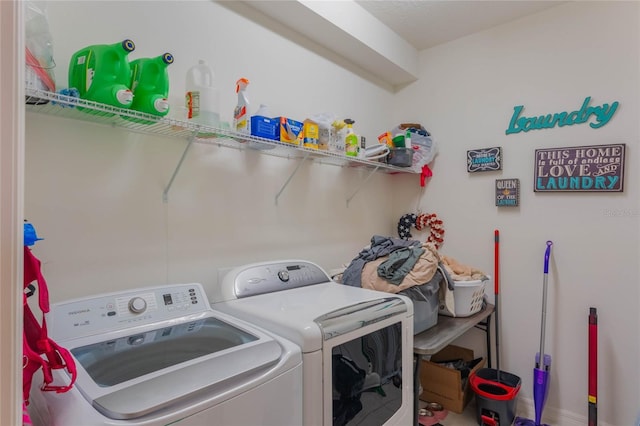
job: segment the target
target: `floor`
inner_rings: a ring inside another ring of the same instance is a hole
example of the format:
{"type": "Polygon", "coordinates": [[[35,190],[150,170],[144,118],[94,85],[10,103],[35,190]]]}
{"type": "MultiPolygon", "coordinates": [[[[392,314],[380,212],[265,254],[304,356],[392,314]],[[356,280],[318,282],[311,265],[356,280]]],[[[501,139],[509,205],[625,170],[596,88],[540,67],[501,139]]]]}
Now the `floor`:
{"type": "Polygon", "coordinates": [[[466,408],[462,414],[452,413],[450,412],[447,417],[441,423],[442,425],[447,426],[469,426],[477,424],[476,420],[475,403],[473,400],[466,408]]]}
{"type": "Polygon", "coordinates": [[[476,413],[475,400],[472,400],[465,409],[462,414],[459,414],[451,412],[448,413],[446,418],[445,418],[438,423],[443,426],[470,426],[477,425],[476,417],[476,413]]]}

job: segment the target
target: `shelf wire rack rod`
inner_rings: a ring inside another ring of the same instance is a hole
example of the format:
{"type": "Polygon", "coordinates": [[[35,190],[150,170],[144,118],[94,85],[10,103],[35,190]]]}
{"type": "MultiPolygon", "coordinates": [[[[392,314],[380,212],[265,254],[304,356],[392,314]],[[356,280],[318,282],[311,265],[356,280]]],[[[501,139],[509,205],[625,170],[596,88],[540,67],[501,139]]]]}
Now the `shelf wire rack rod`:
{"type": "Polygon", "coordinates": [[[168,194],[171,187],[184,161],[189,150],[196,138],[196,134],[193,134],[188,140],[187,146],[186,146],[178,163],[168,183],[163,192],[163,202],[166,203],[168,202],[168,194]]]}
{"type": "Polygon", "coordinates": [[[284,183],[280,190],[278,192],[275,197],[275,204],[278,205],[278,200],[280,196],[297,172],[306,159],[309,157],[310,153],[306,152],[304,156],[299,161],[296,167],[284,183]]]}
{"type": "Polygon", "coordinates": [[[381,166],[376,166],[374,169],[370,170],[369,174],[367,176],[358,187],[352,194],[351,196],[347,198],[346,203],[347,207],[349,207],[349,204],[351,200],[355,197],[362,187],[364,187],[369,180],[378,169],[381,166]]]}

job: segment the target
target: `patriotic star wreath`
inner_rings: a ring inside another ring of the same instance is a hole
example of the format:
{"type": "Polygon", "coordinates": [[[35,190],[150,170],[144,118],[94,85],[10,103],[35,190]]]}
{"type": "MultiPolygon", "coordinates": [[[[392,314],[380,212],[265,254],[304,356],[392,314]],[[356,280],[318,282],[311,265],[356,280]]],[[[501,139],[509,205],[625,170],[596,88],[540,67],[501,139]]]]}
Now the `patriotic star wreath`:
{"type": "Polygon", "coordinates": [[[411,232],[410,233],[412,227],[419,231],[429,227],[430,233],[426,241],[433,243],[438,249],[442,244],[445,231],[443,225],[443,221],[439,219],[435,213],[429,214],[422,214],[418,215],[411,213],[401,216],[397,227],[399,238],[407,240],[412,237],[411,232]]]}

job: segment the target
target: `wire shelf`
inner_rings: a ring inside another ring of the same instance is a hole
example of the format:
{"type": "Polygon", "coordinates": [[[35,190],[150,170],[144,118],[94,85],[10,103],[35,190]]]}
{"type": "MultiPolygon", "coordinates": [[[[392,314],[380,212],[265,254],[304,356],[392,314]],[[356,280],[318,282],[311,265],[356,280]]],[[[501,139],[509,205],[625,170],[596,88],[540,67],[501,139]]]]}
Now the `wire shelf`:
{"type": "Polygon", "coordinates": [[[249,149],[258,151],[262,154],[292,159],[308,158],[317,163],[339,166],[371,168],[389,173],[420,173],[413,168],[398,167],[381,162],[351,157],[327,151],[320,151],[282,142],[239,133],[228,129],[208,126],[193,122],[166,117],[160,117],[128,109],[124,109],[84,99],[27,87],[26,92],[26,111],[122,128],[141,133],[181,139],[192,139],[196,143],[209,144],[244,150],[249,149]]]}

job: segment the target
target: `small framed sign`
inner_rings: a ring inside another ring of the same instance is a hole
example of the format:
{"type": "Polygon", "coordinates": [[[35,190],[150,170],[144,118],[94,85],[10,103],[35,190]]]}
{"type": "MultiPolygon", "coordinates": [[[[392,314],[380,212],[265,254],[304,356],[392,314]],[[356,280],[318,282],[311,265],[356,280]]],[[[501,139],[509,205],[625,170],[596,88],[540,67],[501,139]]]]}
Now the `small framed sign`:
{"type": "Polygon", "coordinates": [[[516,179],[497,179],[495,182],[495,196],[496,206],[502,207],[503,206],[518,206],[520,197],[520,186],[519,179],[515,178],[516,179]]]}
{"type": "Polygon", "coordinates": [[[609,145],[599,145],[557,148],[539,149],[535,150],[534,192],[623,192],[623,186],[625,159],[625,144],[611,144],[609,145]]]}
{"type": "Polygon", "coordinates": [[[502,169],[502,152],[501,147],[495,147],[491,148],[487,148],[467,151],[467,170],[469,173],[485,171],[494,171],[502,169]]]}

